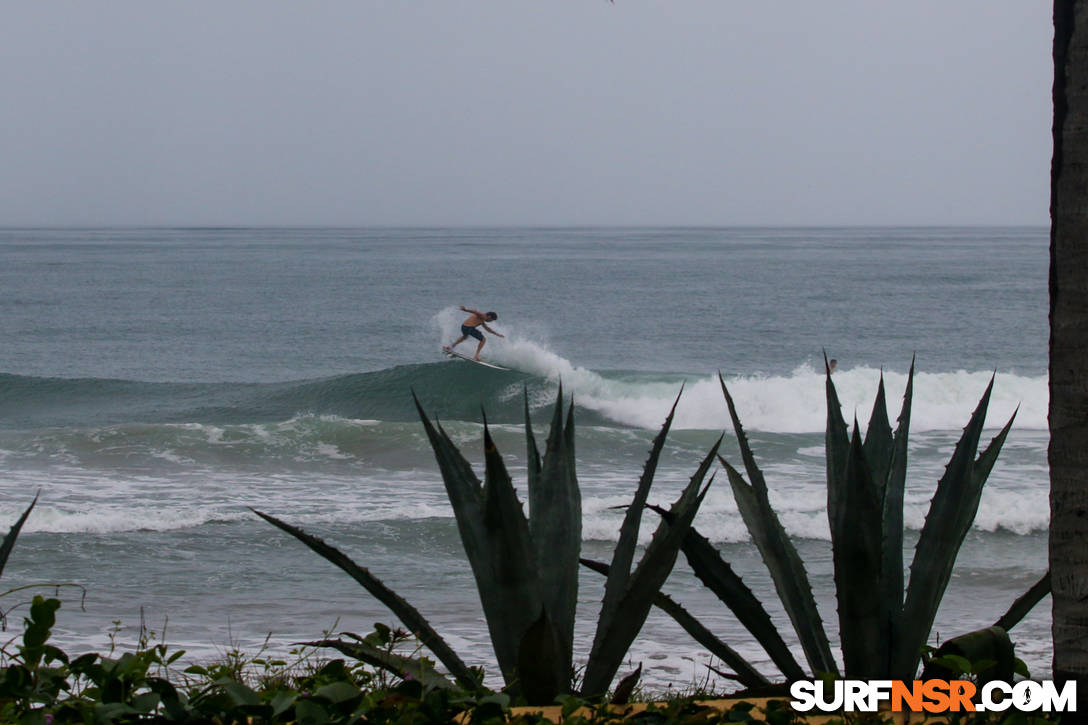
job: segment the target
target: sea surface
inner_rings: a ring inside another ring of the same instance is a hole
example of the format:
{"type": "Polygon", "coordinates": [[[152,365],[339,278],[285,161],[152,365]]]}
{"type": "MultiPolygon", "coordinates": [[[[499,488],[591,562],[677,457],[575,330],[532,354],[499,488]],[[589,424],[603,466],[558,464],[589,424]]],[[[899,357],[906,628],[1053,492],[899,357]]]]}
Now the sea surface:
{"type": "MultiPolygon", "coordinates": [[[[990,378],[995,380],[984,443],[1016,412],[1015,425],[990,478],[936,622],[931,643],[991,624],[1045,571],[1047,552],[1047,230],[1040,228],[177,229],[0,229],[0,527],[6,528],[40,491],[40,499],[3,574],[0,589],[67,582],[84,588],[62,588],[56,642],[72,651],[132,645],[143,626],[197,663],[231,651],[283,653],[328,631],[365,631],[396,619],[346,575],[252,513],[250,506],[280,517],[340,547],[419,608],[470,664],[484,664],[494,685],[499,680],[476,592],[436,464],[411,400],[413,391],[482,473],[484,411],[524,500],[524,399],[541,441],[560,382],[576,406],[578,477],[584,499],[583,555],[607,561],[650,444],[677,394],[684,391],[650,500],[668,505],[723,430],[725,459],[740,463],[717,375],[729,385],[778,511],[806,563],[830,638],[838,631],[825,503],[823,354],[839,360],[834,378],[847,420],[867,421],[882,372],[895,421],[912,357],[917,363],[906,506],[908,565],[936,483],[990,378]],[[440,348],[458,335],[460,304],[499,313],[482,357],[512,369],[505,373],[442,356],[440,348]]],[[[716,682],[715,662],[667,616],[654,611],[630,653],[631,666],[643,662],[646,685],[662,690],[716,682]]],[[[722,474],[695,521],[772,610],[788,641],[795,641],[722,474]]],[[[762,650],[680,559],[665,589],[765,673],[777,674],[762,650]]],[[[1012,632],[1020,657],[1040,677],[1050,670],[1049,598],[1012,632]]],[[[603,591],[599,576],[587,571],[581,579],[576,656],[586,660],[603,591]]],[[[9,632],[16,632],[33,589],[0,596],[9,632]]],[[[648,513],[640,537],[645,544],[657,522],[648,513]]]]}

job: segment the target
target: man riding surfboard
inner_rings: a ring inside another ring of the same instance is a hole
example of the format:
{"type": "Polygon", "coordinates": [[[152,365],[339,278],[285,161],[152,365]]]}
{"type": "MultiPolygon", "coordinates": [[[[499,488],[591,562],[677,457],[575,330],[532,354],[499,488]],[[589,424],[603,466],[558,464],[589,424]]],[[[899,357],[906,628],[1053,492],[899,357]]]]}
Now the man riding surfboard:
{"type": "Polygon", "coordinates": [[[484,335],[477,329],[481,327],[488,332],[499,337],[506,337],[492,329],[485,323],[497,320],[497,313],[490,311],[485,313],[461,305],[461,310],[471,314],[461,325],[461,337],[449,346],[442,349],[449,351],[469,337],[475,337],[479,342],[473,359],[479,361],[480,352],[486,342],[484,335]]]}

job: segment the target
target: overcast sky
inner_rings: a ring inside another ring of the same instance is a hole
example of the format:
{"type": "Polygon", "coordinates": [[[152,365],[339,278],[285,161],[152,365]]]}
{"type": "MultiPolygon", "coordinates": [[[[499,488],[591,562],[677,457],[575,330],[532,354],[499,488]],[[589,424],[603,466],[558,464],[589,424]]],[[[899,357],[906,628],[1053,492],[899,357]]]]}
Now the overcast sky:
{"type": "Polygon", "coordinates": [[[1048,219],[1052,65],[1051,4],[1040,0],[795,0],[373,0],[66,1],[4,3],[0,40],[0,225],[229,224],[431,225],[1046,224],[1048,219]]]}

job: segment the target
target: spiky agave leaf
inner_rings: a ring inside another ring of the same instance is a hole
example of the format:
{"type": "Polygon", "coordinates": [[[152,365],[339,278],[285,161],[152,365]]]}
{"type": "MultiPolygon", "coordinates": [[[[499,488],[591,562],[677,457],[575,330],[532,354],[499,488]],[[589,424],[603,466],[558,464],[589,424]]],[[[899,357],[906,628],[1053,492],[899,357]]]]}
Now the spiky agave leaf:
{"type": "Polygon", "coordinates": [[[353,641],[338,639],[325,639],[299,643],[306,646],[332,648],[350,657],[387,671],[403,679],[411,679],[421,683],[426,689],[452,689],[455,685],[438,672],[426,661],[402,656],[375,646],[356,636],[353,641]]]}
{"type": "Polygon", "coordinates": [[[627,705],[641,676],[642,670],[642,663],[640,662],[636,670],[623,677],[615,689],[609,704],[614,705],[627,705]]]}
{"type": "Polygon", "coordinates": [[[1048,570],[1027,592],[1016,599],[1007,612],[992,625],[1007,632],[1020,622],[1027,613],[1047,595],[1051,593],[1050,571],[1048,570]]]}
{"type": "MultiPolygon", "coordinates": [[[[757,640],[785,676],[790,680],[803,679],[805,674],[774,625],[769,614],[752,591],[743,580],[722,557],[720,552],[693,525],[684,539],[682,550],[695,575],[731,610],[740,622],[757,640]]],[[[649,507],[668,521],[671,517],[671,513],[654,505],[649,507]]]]}
{"type": "Polygon", "coordinates": [[[255,509],[250,509],[258,516],[296,538],[318,554],[343,570],[359,583],[373,596],[392,611],[401,621],[424,645],[430,649],[462,687],[474,690],[480,686],[476,676],[429,623],[418,610],[386,586],[382,581],[337,549],[318,538],[277,518],[255,509]]]}
{"type": "Polygon", "coordinates": [[[878,677],[884,657],[880,640],[882,607],[880,582],[882,532],[881,527],[882,512],[879,498],[855,420],[855,428],[848,460],[842,475],[829,482],[829,497],[834,496],[837,501],[838,518],[830,520],[841,645],[845,672],[852,677],[878,677]]]}
{"type": "MultiPolygon", "coordinates": [[[[527,479],[530,490],[537,484],[541,471],[541,459],[532,429],[527,388],[523,388],[524,402],[524,414],[527,449],[527,479]]],[[[560,383],[560,395],[558,400],[562,400],[560,383]]]]}
{"type": "Polygon", "coordinates": [[[863,446],[855,440],[846,441],[841,434],[846,429],[832,379],[827,375],[827,405],[828,517],[832,541],[841,642],[845,671],[853,677],[887,677],[889,672],[891,643],[902,602],[902,498],[906,464],[906,428],[903,423],[909,423],[909,386],[899,430],[893,435],[888,418],[883,373],[880,379],[863,446]]]}
{"type": "Polygon", "coordinates": [[[577,552],[581,541],[557,543],[557,529],[568,524],[567,535],[581,524],[570,525],[570,511],[581,514],[577,497],[564,514],[561,501],[541,503],[541,490],[554,485],[557,498],[564,492],[577,496],[573,457],[573,418],[563,430],[560,397],[556,416],[560,426],[549,439],[549,447],[554,453],[539,461],[531,431],[527,426],[529,469],[538,505],[545,509],[538,530],[548,544],[574,549],[574,557],[564,573],[561,562],[548,568],[548,601],[544,597],[543,577],[538,574],[539,551],[530,532],[530,526],[485,421],[485,483],[482,488],[472,469],[441,426],[432,425],[416,399],[416,406],[436,456],[477,585],[498,663],[508,685],[524,688],[535,704],[550,702],[558,692],[554,683],[570,683],[574,609],[576,602],[577,552]],[[541,635],[541,625],[548,630],[547,636],[541,635]],[[522,671],[527,662],[533,672],[522,671]],[[553,615],[549,606],[554,606],[559,615],[553,615]]]}
{"type": "Polygon", "coordinates": [[[12,525],[0,546],[0,574],[1,574],[12,551],[17,538],[26,520],[36,504],[39,494],[36,493],[34,498],[28,507],[16,522],[12,525]]]}
{"type": "Polygon", "coordinates": [[[653,480],[661,453],[674,418],[676,408],[683,391],[682,386],[661,429],[654,439],[631,504],[626,510],[620,529],[618,541],[614,550],[608,576],[606,580],[604,597],[601,612],[601,619],[613,617],[626,590],[630,577],[643,512],[653,480]]]}
{"type": "MultiPolygon", "coordinates": [[[[659,591],[652,601],[654,605],[671,616],[688,634],[711,653],[735,670],[735,679],[747,687],[760,687],[770,683],[761,673],[742,656],[717,637],[682,606],[666,594],[659,591]]],[[[583,558],[580,562],[586,567],[607,577],[609,570],[609,564],[583,558]]]]}
{"type": "Polygon", "coordinates": [[[438,464],[454,513],[461,539],[470,563],[485,557],[486,535],[483,529],[483,492],[481,483],[473,471],[471,466],[441,427],[433,425],[423,410],[419,401],[413,391],[412,397],[438,464]]]}
{"type": "Polygon", "coordinates": [[[863,446],[848,438],[834,384],[829,372],[826,379],[827,399],[827,426],[826,443],[829,526],[832,538],[837,598],[839,605],[840,635],[846,672],[852,676],[888,677],[891,666],[891,652],[903,599],[902,548],[903,535],[902,512],[914,364],[913,360],[897,428],[893,435],[887,416],[885,388],[882,373],[863,446]]]}
{"type": "Polygon", "coordinates": [[[516,686],[522,693],[530,705],[549,705],[554,703],[557,696],[570,691],[572,675],[569,654],[565,652],[559,638],[556,626],[551,620],[546,609],[542,608],[539,617],[530,626],[521,640],[518,656],[516,686]]]}
{"type": "Polygon", "coordinates": [[[840,501],[833,491],[834,481],[838,481],[845,470],[850,454],[850,438],[847,425],[841,411],[841,405],[833,382],[825,351],[825,392],[827,403],[827,425],[825,434],[826,468],[826,476],[828,483],[827,508],[829,520],[839,520],[842,516],[839,510],[840,501]]]}
{"type": "MultiPolygon", "coordinates": [[[[538,670],[556,673],[549,679],[563,681],[570,669],[553,643],[554,630],[547,638],[532,630],[543,622],[552,631],[555,623],[546,615],[541,593],[541,582],[536,569],[536,555],[529,533],[529,524],[500,455],[491,436],[485,419],[485,471],[484,505],[485,556],[472,565],[499,666],[508,684],[513,684],[525,676],[519,672],[521,664],[530,657],[538,670]]],[[[536,688],[534,682],[525,686],[536,688]]],[[[556,690],[547,700],[555,698],[556,690]]]]}
{"type": "Polygon", "coordinates": [[[803,563],[770,503],[765,479],[755,460],[738,417],[734,403],[720,375],[718,376],[727,403],[750,484],[725,459],[719,458],[727,473],[739,510],[769,572],[779,597],[793,625],[813,673],[833,673],[838,672],[803,563]]]}
{"type": "Polygon", "coordinates": [[[529,459],[528,497],[529,501],[529,531],[534,549],[541,594],[549,619],[553,624],[566,661],[571,662],[577,601],[580,547],[582,539],[581,499],[575,471],[573,400],[569,407],[565,425],[563,417],[563,392],[560,384],[544,456],[541,464],[532,435],[526,398],[526,425],[529,459]]]}
{"type": "Polygon", "coordinates": [[[609,612],[602,609],[583,681],[583,694],[595,696],[605,692],[622,663],[623,658],[643,625],[656,596],[671,571],[690,525],[711,484],[700,490],[701,485],[712,464],[722,439],[719,438],[671,509],[675,519],[672,525],[662,520],[636,569],[628,580],[615,609],[609,612]]]}
{"type": "Polygon", "coordinates": [[[904,679],[913,679],[920,656],[920,650],[927,638],[951,574],[958,551],[969,530],[978,508],[983,486],[993,466],[1015,418],[1016,412],[976,461],[975,456],[983,428],[993,384],[992,378],[960,439],[942,477],[939,481],[916,547],[903,609],[894,676],[904,679]]]}
{"type": "Polygon", "coordinates": [[[894,438],[888,417],[883,372],[880,373],[877,393],[864,439],[863,450],[872,475],[872,481],[875,487],[878,500],[883,501],[894,445],[894,438]]]}
{"type": "Polygon", "coordinates": [[[500,668],[505,678],[512,682],[516,677],[519,650],[524,636],[541,611],[539,583],[533,574],[534,559],[529,541],[528,525],[511,483],[489,433],[485,429],[485,452],[488,486],[482,486],[468,462],[440,425],[432,425],[413,392],[413,398],[436,458],[454,512],[462,542],[473,572],[500,668]]]}
{"type": "Polygon", "coordinates": [[[908,455],[908,443],[912,405],[913,381],[915,362],[912,358],[901,409],[893,439],[891,459],[884,488],[882,506],[882,533],[881,594],[882,608],[881,623],[882,633],[879,640],[881,652],[881,677],[890,677],[892,672],[893,644],[897,641],[904,595],[903,556],[903,508],[908,455]]]}

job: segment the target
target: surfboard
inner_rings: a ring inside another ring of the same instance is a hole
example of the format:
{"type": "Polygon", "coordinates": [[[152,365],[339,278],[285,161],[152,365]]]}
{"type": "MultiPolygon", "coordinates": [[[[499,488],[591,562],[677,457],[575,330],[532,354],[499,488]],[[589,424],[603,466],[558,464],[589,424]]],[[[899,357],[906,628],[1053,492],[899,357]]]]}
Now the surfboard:
{"type": "Polygon", "coordinates": [[[475,364],[494,369],[505,371],[510,371],[510,368],[503,367],[498,365],[480,360],[476,360],[472,357],[444,347],[443,351],[447,356],[459,358],[475,364]]]}

